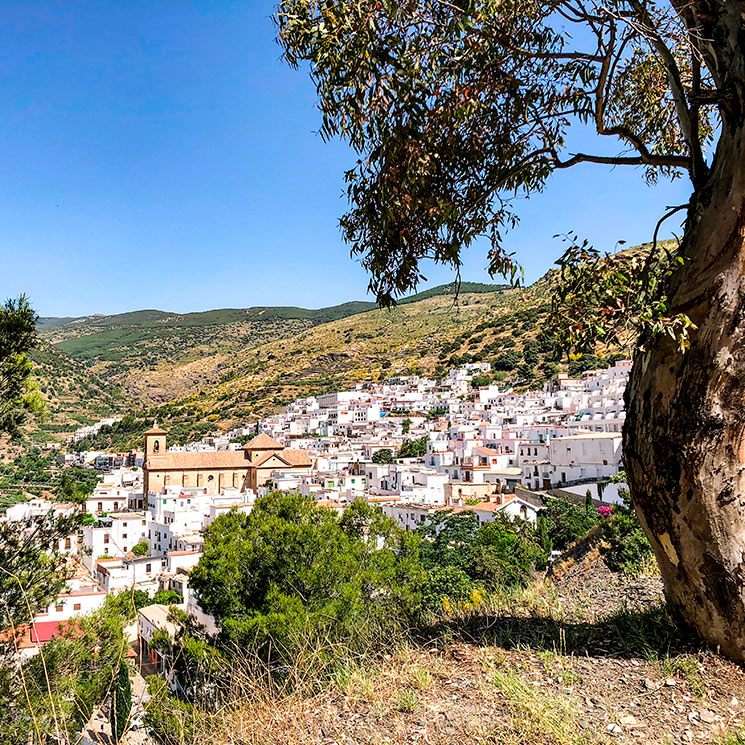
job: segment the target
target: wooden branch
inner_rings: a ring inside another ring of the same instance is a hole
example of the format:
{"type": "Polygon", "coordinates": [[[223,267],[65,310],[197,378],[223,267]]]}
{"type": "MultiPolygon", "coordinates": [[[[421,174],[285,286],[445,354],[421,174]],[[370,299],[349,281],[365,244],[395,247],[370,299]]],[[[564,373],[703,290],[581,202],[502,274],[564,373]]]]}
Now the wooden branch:
{"type": "Polygon", "coordinates": [[[611,165],[630,165],[634,166],[647,165],[660,167],[681,168],[687,170],[691,169],[691,159],[683,156],[659,156],[655,155],[630,157],[622,156],[599,156],[581,153],[577,153],[566,161],[561,161],[555,154],[553,158],[554,166],[561,169],[568,168],[583,162],[611,165]]]}
{"type": "Polygon", "coordinates": [[[680,70],[672,53],[659,34],[647,9],[639,0],[630,0],[630,4],[635,10],[642,25],[641,31],[652,45],[659,55],[665,67],[675,107],[679,125],[691,153],[691,158],[689,170],[694,184],[699,184],[705,175],[706,171],[698,130],[694,128],[691,113],[688,107],[685,90],[682,82],[680,70]]]}

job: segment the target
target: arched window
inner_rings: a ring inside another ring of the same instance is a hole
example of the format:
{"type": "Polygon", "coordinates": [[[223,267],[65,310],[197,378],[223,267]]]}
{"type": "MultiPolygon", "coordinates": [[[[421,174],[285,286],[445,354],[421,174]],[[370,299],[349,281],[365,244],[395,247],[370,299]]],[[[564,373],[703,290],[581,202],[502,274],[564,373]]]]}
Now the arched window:
{"type": "Polygon", "coordinates": [[[154,442],[153,449],[156,452],[158,452],[160,448],[160,444],[159,440],[155,440],[154,442]]]}

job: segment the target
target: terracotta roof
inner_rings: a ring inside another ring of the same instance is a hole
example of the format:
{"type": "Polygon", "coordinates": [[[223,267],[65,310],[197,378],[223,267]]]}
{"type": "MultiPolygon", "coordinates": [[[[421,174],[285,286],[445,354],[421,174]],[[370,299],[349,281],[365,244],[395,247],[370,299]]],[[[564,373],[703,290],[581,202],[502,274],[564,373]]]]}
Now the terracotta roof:
{"type": "Polygon", "coordinates": [[[156,424],[149,430],[145,432],[144,431],[144,435],[165,435],[168,433],[156,424]]]}
{"type": "Polygon", "coordinates": [[[306,451],[294,449],[285,449],[278,452],[269,452],[261,456],[250,464],[253,467],[259,467],[269,461],[273,456],[285,462],[289,467],[310,467],[312,464],[312,460],[306,451]]]}
{"type": "MultiPolygon", "coordinates": [[[[61,636],[67,629],[70,624],[70,621],[45,621],[43,622],[36,622],[31,625],[28,636],[31,645],[35,645],[45,643],[49,641],[56,636],[61,636]]],[[[18,646],[24,646],[23,644],[18,646]]]]}
{"type": "Polygon", "coordinates": [[[204,470],[215,469],[228,469],[247,468],[251,465],[242,451],[208,451],[204,452],[171,452],[160,455],[150,456],[145,463],[149,471],[166,469],[177,470],[200,469],[204,470]]]}
{"type": "Polygon", "coordinates": [[[244,446],[244,450],[282,450],[283,446],[273,438],[264,433],[261,433],[255,437],[244,446]]]}

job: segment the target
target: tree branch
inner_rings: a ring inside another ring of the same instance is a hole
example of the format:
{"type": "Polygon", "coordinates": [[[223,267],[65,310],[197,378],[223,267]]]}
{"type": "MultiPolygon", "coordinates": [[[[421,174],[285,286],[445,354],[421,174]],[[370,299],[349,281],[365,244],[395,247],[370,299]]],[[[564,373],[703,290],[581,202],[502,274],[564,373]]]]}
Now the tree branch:
{"type": "Polygon", "coordinates": [[[561,161],[554,153],[553,162],[555,167],[561,169],[568,168],[583,162],[611,165],[630,165],[634,166],[649,165],[661,167],[680,168],[687,170],[691,169],[691,159],[684,156],[674,156],[640,155],[636,157],[614,156],[597,156],[578,152],[566,161],[561,161]]]}
{"type": "Polygon", "coordinates": [[[638,0],[630,0],[630,4],[636,12],[641,23],[640,31],[648,40],[659,55],[665,67],[671,92],[675,106],[678,122],[691,154],[689,171],[694,184],[698,184],[705,176],[707,171],[702,151],[699,133],[692,120],[691,112],[688,107],[685,90],[682,82],[680,70],[672,53],[662,39],[646,7],[638,0]]]}

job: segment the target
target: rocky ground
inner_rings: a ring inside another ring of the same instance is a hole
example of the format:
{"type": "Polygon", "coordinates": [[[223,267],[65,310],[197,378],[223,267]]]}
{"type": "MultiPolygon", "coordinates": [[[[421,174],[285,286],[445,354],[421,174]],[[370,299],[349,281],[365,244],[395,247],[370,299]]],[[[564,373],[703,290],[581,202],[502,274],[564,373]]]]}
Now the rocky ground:
{"type": "Polygon", "coordinates": [[[203,745],[363,745],[462,745],[473,743],[500,745],[603,745],[715,743],[745,745],[745,670],[699,645],[679,629],[663,604],[661,580],[652,574],[635,578],[610,572],[595,546],[584,546],[554,566],[549,580],[539,582],[518,597],[508,596],[467,620],[462,617],[424,643],[408,645],[379,661],[351,665],[319,694],[276,696],[251,687],[234,705],[209,714],[191,734],[188,742],[203,745]]]}
{"type": "Polygon", "coordinates": [[[594,548],[570,557],[554,569],[552,580],[535,586],[524,598],[484,616],[459,634],[462,639],[407,648],[377,665],[349,670],[325,695],[276,701],[259,701],[237,707],[218,720],[204,742],[401,745],[405,744],[450,745],[466,743],[489,743],[509,745],[573,745],[649,743],[672,745],[703,742],[745,743],[735,738],[745,729],[745,671],[681,635],[662,604],[662,581],[655,575],[635,578],[611,573],[594,548]]]}

